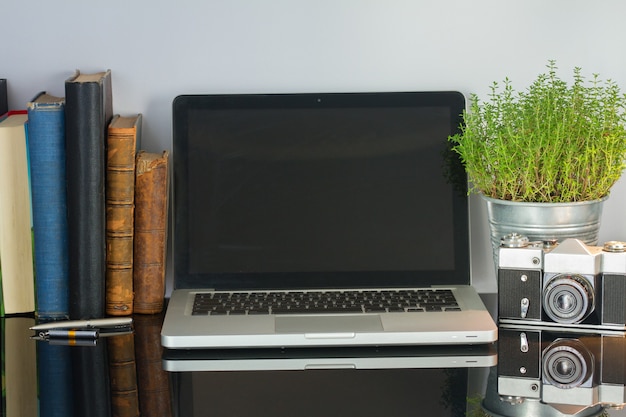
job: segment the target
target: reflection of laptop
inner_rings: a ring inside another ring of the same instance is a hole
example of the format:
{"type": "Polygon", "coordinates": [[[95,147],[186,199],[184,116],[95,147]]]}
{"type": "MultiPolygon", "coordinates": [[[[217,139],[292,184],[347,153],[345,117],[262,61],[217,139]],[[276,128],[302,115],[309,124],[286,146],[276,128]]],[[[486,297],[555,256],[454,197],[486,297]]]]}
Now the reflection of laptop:
{"type": "Polygon", "coordinates": [[[436,416],[459,416],[470,415],[480,408],[480,400],[483,396],[491,368],[458,366],[451,368],[360,369],[355,370],[329,369],[323,371],[207,372],[182,372],[170,373],[172,397],[172,406],[176,415],[188,417],[237,416],[256,416],[261,415],[310,417],[378,416],[413,417],[417,415],[436,416]]]}
{"type": "Polygon", "coordinates": [[[369,93],[258,95],[197,95],[176,97],[173,106],[173,236],[174,288],[162,329],[162,344],[168,348],[208,348],[489,343],[496,339],[496,326],[477,294],[470,286],[468,206],[465,173],[447,148],[447,137],[458,129],[465,104],[462,94],[454,92],[426,92],[418,93],[369,93]]]}
{"type": "Polygon", "coordinates": [[[281,349],[166,349],[163,358],[163,367],[166,371],[175,372],[202,371],[260,371],[309,370],[336,369],[385,369],[491,367],[497,364],[497,355],[493,344],[481,344],[479,345],[407,346],[357,347],[340,347],[281,349]]]}

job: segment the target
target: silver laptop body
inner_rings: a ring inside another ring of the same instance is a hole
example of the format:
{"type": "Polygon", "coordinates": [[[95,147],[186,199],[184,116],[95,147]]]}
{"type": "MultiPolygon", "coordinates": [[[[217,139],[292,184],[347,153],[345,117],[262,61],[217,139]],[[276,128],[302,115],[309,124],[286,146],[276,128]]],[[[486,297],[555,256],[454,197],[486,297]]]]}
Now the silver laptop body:
{"type": "Polygon", "coordinates": [[[161,333],[162,346],[171,349],[449,344],[491,343],[497,339],[496,325],[470,283],[468,214],[466,180],[462,167],[448,148],[447,137],[458,130],[465,101],[458,92],[415,92],[407,93],[285,94],[279,95],[189,95],[176,97],[173,104],[173,242],[174,286],[161,333]],[[234,306],[208,311],[195,311],[201,297],[250,298],[247,294],[325,293],[398,291],[415,288],[445,290],[454,295],[453,305],[435,312],[418,304],[374,310],[363,307],[342,312],[280,308],[276,305],[265,312],[234,306]]]}
{"type": "Polygon", "coordinates": [[[325,370],[402,369],[438,368],[472,368],[491,367],[497,365],[497,353],[494,344],[483,344],[479,345],[411,346],[316,348],[272,349],[166,349],[163,358],[163,369],[170,372],[235,371],[282,371],[325,370]]]}

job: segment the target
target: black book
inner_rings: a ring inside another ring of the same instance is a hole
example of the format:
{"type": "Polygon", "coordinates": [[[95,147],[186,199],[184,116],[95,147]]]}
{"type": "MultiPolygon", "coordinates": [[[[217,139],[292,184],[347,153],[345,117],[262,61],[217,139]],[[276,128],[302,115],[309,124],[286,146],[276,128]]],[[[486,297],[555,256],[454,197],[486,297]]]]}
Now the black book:
{"type": "Polygon", "coordinates": [[[82,319],[103,317],[105,312],[105,275],[106,265],[105,202],[106,132],[113,115],[112,102],[111,71],[92,74],[82,74],[78,71],[65,82],[66,104],[66,155],[68,226],[68,235],[69,311],[71,319],[82,319]]]}
{"type": "Polygon", "coordinates": [[[111,402],[107,344],[100,340],[94,345],[88,346],[75,346],[71,347],[71,357],[73,385],[74,409],[74,416],[105,417],[112,417],[111,402]]]}
{"type": "Polygon", "coordinates": [[[0,78],[0,116],[8,112],[8,101],[7,84],[7,80],[3,78],[0,78]]]}

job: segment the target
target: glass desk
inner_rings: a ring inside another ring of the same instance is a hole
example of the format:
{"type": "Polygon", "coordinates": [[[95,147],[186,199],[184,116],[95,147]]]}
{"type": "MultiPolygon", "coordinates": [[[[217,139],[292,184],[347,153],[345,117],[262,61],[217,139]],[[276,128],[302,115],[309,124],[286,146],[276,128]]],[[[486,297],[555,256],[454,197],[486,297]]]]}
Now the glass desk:
{"type": "Polygon", "coordinates": [[[133,333],[77,341],[79,345],[31,340],[34,319],[21,317],[2,319],[3,389],[5,411],[12,416],[142,416],[407,416],[586,416],[597,415],[626,416],[625,410],[619,409],[626,400],[626,339],[622,336],[565,334],[529,329],[500,329],[498,346],[450,347],[428,347],[295,350],[284,350],[163,352],[160,343],[160,316],[135,316],[133,333]]]}

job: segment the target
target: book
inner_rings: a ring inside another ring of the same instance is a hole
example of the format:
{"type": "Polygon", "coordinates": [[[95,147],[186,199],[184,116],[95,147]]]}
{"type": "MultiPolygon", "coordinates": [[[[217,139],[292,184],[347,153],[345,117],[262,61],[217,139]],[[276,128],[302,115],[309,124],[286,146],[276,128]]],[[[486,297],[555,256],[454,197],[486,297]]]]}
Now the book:
{"type": "Polygon", "coordinates": [[[111,402],[107,344],[98,339],[94,345],[85,345],[65,346],[70,353],[73,389],[73,415],[77,417],[87,416],[92,417],[111,417],[111,402]]]}
{"type": "Polygon", "coordinates": [[[136,417],[140,415],[139,410],[139,400],[135,354],[134,334],[130,333],[126,334],[112,336],[107,338],[109,365],[110,391],[111,397],[111,407],[112,415],[118,417],[136,417]]]}
{"type": "Polygon", "coordinates": [[[79,70],[65,82],[66,158],[68,230],[68,276],[70,292],[69,314],[71,319],[83,319],[103,317],[105,313],[105,284],[106,254],[105,219],[105,169],[106,159],[105,150],[107,129],[113,115],[112,108],[112,95],[111,70],[92,74],[81,74],[79,70]]]}
{"type": "Polygon", "coordinates": [[[3,78],[0,78],[0,116],[1,116],[8,112],[8,97],[7,84],[7,80],[3,78]]]}
{"type": "Polygon", "coordinates": [[[2,416],[11,417],[38,417],[37,394],[36,351],[35,343],[25,343],[31,334],[29,327],[34,325],[34,319],[27,317],[9,317],[0,319],[1,347],[2,367],[2,416]]]}
{"type": "Polygon", "coordinates": [[[44,341],[33,342],[36,344],[37,358],[37,373],[39,392],[39,417],[71,417],[73,414],[73,397],[72,374],[70,350],[72,346],[60,345],[44,341]]]}
{"type": "Polygon", "coordinates": [[[107,141],[106,204],[106,311],[107,315],[130,315],[133,311],[133,250],[134,216],[135,161],[137,144],[141,136],[141,128],[142,116],[138,115],[125,117],[116,114],[109,125],[107,141]]]}
{"type": "Polygon", "coordinates": [[[28,149],[30,162],[32,213],[33,217],[34,255],[36,278],[36,308],[38,317],[44,319],[67,319],[69,315],[67,213],[65,140],[65,99],[40,92],[27,106],[28,116],[28,149]]]}
{"type": "Polygon", "coordinates": [[[0,120],[0,297],[0,315],[34,312],[35,302],[32,231],[31,224],[31,209],[26,127],[27,115],[26,110],[17,112],[9,112],[7,116],[0,120]]]}
{"type": "Polygon", "coordinates": [[[151,314],[160,312],[163,308],[165,289],[165,272],[169,191],[169,152],[164,150],[161,154],[139,151],[136,158],[135,207],[134,271],[133,276],[133,282],[135,294],[134,311],[141,314],[151,314]]]}
{"type": "Polygon", "coordinates": [[[164,315],[164,311],[158,314],[146,315],[134,314],[135,344],[135,351],[140,410],[140,415],[147,417],[169,417],[173,416],[170,386],[170,378],[168,372],[163,369],[162,361],[163,349],[160,340],[160,333],[164,315]]]}

